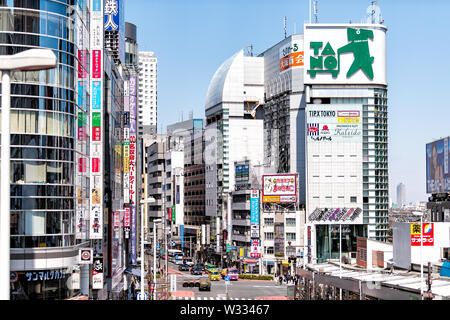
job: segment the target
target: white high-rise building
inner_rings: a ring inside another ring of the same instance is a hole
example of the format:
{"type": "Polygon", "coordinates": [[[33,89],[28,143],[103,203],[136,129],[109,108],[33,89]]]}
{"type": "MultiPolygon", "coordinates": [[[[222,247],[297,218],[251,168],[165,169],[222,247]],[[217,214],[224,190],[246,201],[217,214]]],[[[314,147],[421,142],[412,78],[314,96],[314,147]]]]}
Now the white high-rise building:
{"type": "Polygon", "coordinates": [[[157,59],[154,52],[139,52],[139,65],[138,98],[137,104],[138,108],[137,121],[137,131],[139,136],[151,137],[156,135],[157,131],[157,59]]]}
{"type": "Polygon", "coordinates": [[[400,182],[397,186],[397,206],[400,207],[406,205],[406,188],[405,184],[401,183],[400,182]]]}

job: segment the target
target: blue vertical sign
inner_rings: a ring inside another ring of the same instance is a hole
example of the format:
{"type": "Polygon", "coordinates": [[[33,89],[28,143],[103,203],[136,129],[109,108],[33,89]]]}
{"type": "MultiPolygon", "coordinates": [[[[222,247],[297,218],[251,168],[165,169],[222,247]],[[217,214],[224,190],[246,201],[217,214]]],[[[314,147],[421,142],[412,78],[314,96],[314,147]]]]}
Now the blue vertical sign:
{"type": "Polygon", "coordinates": [[[120,5],[119,0],[105,0],[104,7],[104,28],[106,31],[110,31],[119,30],[120,26],[119,11],[119,7],[120,5]]]}
{"type": "Polygon", "coordinates": [[[180,225],[180,231],[181,245],[183,249],[184,247],[184,225],[180,225]]]}
{"type": "Polygon", "coordinates": [[[135,265],[136,263],[136,210],[135,206],[132,206],[131,209],[131,251],[131,264],[135,265]]]}
{"type": "Polygon", "coordinates": [[[251,217],[251,224],[258,224],[260,223],[259,216],[259,196],[258,191],[256,191],[252,190],[252,193],[250,201],[251,217]]]}
{"type": "Polygon", "coordinates": [[[95,110],[100,110],[101,108],[101,99],[102,101],[101,94],[101,81],[93,81],[92,84],[92,109],[95,110]]]}

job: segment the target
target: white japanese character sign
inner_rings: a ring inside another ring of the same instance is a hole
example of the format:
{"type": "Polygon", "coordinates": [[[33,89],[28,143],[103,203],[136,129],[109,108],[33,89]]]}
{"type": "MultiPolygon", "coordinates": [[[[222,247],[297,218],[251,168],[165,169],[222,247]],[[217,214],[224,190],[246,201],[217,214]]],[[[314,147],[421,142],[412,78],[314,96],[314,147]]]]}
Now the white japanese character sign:
{"type": "Polygon", "coordinates": [[[117,30],[118,28],[118,22],[119,4],[119,0],[106,0],[105,3],[104,7],[105,21],[105,27],[104,25],[105,30],[117,30]]]}

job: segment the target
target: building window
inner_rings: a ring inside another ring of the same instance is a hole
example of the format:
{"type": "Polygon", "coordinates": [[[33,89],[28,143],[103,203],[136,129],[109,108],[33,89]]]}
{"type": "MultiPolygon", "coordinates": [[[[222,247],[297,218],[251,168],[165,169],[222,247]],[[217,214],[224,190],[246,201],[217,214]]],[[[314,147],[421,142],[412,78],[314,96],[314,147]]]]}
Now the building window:
{"type": "Polygon", "coordinates": [[[267,226],[273,226],[274,224],[274,218],[264,218],[264,225],[267,226]]]}
{"type": "Polygon", "coordinates": [[[295,226],[296,224],[296,219],[294,218],[286,218],[286,226],[295,226]]]}
{"type": "Polygon", "coordinates": [[[296,233],[286,233],[286,240],[289,241],[295,241],[296,239],[296,233]]]}
{"type": "Polygon", "coordinates": [[[274,234],[271,232],[266,232],[265,235],[265,239],[268,240],[273,240],[274,238],[274,234]]]}
{"type": "Polygon", "coordinates": [[[357,197],[352,197],[354,196],[350,197],[350,202],[352,203],[356,203],[357,201],[357,197]]]}

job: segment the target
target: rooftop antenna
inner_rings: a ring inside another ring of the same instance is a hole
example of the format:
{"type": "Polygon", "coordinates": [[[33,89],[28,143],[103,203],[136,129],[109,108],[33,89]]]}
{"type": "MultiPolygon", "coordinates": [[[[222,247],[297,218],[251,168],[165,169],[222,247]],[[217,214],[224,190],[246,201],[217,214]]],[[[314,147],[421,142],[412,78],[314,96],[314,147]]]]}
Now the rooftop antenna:
{"type": "Polygon", "coordinates": [[[317,5],[318,1],[316,0],[314,0],[314,9],[315,23],[318,23],[318,9],[317,5]]]}
{"type": "Polygon", "coordinates": [[[246,48],[247,52],[247,56],[253,56],[253,45],[251,44],[252,45],[247,45],[246,48]]]}
{"type": "Polygon", "coordinates": [[[377,6],[378,0],[372,0],[370,5],[369,6],[366,11],[367,16],[366,23],[371,24],[382,24],[384,21],[382,17],[380,8],[377,6]]]}
{"type": "Polygon", "coordinates": [[[311,0],[309,0],[309,24],[311,24],[311,0]]]}
{"type": "Polygon", "coordinates": [[[284,17],[284,38],[288,37],[287,36],[287,25],[286,27],[287,19],[285,15],[284,17]]]}

